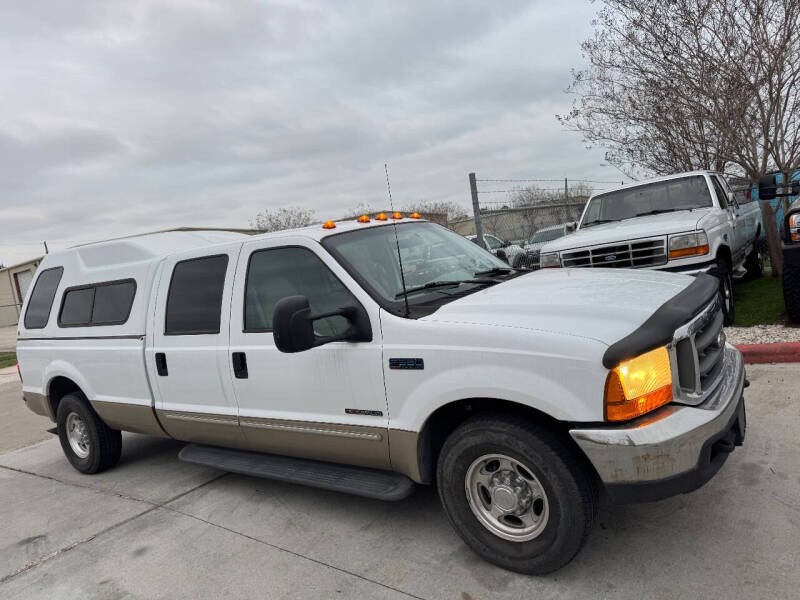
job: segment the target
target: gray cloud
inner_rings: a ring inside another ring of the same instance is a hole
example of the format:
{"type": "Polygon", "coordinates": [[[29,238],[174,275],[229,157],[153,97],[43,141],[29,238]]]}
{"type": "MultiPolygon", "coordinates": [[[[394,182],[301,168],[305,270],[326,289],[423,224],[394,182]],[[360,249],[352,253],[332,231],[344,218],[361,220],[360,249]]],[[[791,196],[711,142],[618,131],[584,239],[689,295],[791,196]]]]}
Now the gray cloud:
{"type": "Polygon", "coordinates": [[[579,0],[555,5],[544,2],[349,2],[206,0],[53,3],[4,1],[0,33],[0,261],[10,263],[38,252],[37,242],[46,239],[53,245],[180,225],[245,226],[257,211],[290,203],[314,208],[320,218],[333,217],[363,201],[377,206],[385,203],[384,161],[390,165],[396,201],[405,204],[416,199],[447,199],[468,204],[467,172],[499,177],[619,178],[609,167],[601,168],[602,152],[585,150],[579,136],[562,130],[553,117],[570,103],[564,92],[571,67],[580,66],[579,41],[587,36],[595,6],[579,0]]]}

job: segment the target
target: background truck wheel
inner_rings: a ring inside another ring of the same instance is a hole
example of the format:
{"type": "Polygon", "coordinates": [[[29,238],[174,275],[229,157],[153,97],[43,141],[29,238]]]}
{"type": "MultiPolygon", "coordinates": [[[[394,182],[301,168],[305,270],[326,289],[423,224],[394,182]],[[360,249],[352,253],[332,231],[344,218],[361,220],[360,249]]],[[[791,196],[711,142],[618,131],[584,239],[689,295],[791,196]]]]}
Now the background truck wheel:
{"type": "Polygon", "coordinates": [[[458,427],[445,442],[437,466],[437,482],[441,500],[450,523],[466,543],[483,558],[501,567],[526,574],[543,574],[555,571],[570,561],[580,550],[596,517],[598,496],[593,472],[583,456],[558,435],[526,419],[503,415],[475,416],[458,427]]]}
{"type": "Polygon", "coordinates": [[[64,396],[59,404],[57,412],[57,429],[61,445],[65,455],[74,468],[83,473],[88,474],[98,473],[112,467],[118,462],[121,452],[121,432],[110,428],[98,417],[83,394],[76,392],[64,396]]]}
{"type": "Polygon", "coordinates": [[[789,320],[795,323],[800,323],[800,267],[784,265],[782,280],[784,300],[786,310],[789,320]]]}
{"type": "Polygon", "coordinates": [[[764,255],[758,242],[755,242],[751,251],[747,257],[744,266],[747,272],[747,279],[757,279],[763,275],[764,267],[764,255]]]}
{"type": "Polygon", "coordinates": [[[714,274],[720,281],[720,297],[724,319],[724,325],[729,326],[733,324],[735,317],[735,309],[733,293],[733,281],[730,266],[724,259],[719,259],[714,274]]]}

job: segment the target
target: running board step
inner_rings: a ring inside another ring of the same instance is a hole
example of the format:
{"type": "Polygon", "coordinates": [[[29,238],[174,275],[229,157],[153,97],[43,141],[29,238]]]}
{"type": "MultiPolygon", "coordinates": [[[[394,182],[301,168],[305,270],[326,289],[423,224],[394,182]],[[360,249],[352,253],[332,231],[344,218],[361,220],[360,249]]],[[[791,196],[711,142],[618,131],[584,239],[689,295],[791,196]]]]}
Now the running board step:
{"type": "Polygon", "coordinates": [[[271,454],[265,454],[211,446],[189,444],[181,450],[178,457],[181,461],[215,468],[239,474],[288,482],[387,501],[401,500],[411,494],[415,485],[408,477],[394,472],[271,454]]]}

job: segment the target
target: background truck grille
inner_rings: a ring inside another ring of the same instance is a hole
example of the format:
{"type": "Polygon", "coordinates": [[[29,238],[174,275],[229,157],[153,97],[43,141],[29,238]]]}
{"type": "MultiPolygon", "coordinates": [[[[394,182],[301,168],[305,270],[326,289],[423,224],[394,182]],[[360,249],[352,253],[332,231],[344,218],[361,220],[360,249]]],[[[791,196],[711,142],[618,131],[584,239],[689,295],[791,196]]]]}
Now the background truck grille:
{"type": "Polygon", "coordinates": [[[562,263],[564,267],[642,268],[666,264],[667,260],[665,238],[655,238],[653,239],[641,240],[601,246],[574,251],[562,252],[562,263]]]}
{"type": "Polygon", "coordinates": [[[685,399],[692,399],[700,402],[720,384],[725,340],[723,329],[723,315],[717,299],[713,304],[686,328],[686,336],[678,340],[675,348],[681,396],[685,399]]]}

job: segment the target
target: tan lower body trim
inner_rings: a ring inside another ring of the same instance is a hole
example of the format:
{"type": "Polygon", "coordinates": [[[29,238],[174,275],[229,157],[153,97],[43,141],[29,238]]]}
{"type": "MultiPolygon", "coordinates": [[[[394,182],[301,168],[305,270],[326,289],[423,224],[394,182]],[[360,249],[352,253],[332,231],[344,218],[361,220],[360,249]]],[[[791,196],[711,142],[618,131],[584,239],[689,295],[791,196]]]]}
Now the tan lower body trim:
{"type": "Polygon", "coordinates": [[[30,392],[24,392],[23,397],[29,409],[36,414],[50,418],[53,421],[55,421],[54,417],[51,412],[51,407],[48,399],[46,395],[30,392]]]}
{"type": "Polygon", "coordinates": [[[147,405],[99,401],[94,400],[90,403],[102,420],[111,428],[138,433],[163,437],[167,436],[159,423],[151,406],[147,405]]]}
{"type": "Polygon", "coordinates": [[[238,423],[237,415],[227,415],[165,410],[157,410],[156,414],[167,433],[174,438],[182,441],[205,444],[239,448],[246,448],[245,440],[238,423]]]}
{"type": "Polygon", "coordinates": [[[242,417],[240,421],[246,441],[252,450],[382,469],[390,469],[387,432],[385,428],[324,423],[242,417]]]}
{"type": "Polygon", "coordinates": [[[388,431],[392,470],[404,474],[417,483],[424,483],[419,466],[419,459],[418,446],[419,432],[410,431],[395,429],[389,429],[388,431]]]}

